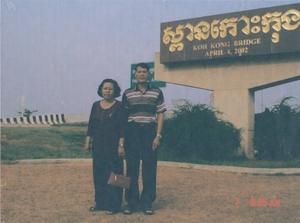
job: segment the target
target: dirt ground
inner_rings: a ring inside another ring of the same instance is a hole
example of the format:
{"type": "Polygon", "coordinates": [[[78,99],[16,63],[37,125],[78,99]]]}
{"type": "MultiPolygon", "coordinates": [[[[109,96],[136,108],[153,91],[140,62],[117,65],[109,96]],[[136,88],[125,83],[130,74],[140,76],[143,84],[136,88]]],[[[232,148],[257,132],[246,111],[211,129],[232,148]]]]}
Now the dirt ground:
{"type": "Polygon", "coordinates": [[[228,222],[232,223],[263,222],[293,223],[300,222],[300,176],[272,176],[228,173],[206,171],[160,166],[158,167],[157,198],[153,205],[156,214],[152,216],[145,216],[141,211],[129,216],[118,213],[112,216],[108,216],[103,212],[89,212],[88,208],[94,205],[94,193],[91,163],[78,163],[74,164],[23,164],[7,165],[1,164],[1,222],[7,223],[60,222],[90,222],[110,222],[152,222],[228,222]]]}

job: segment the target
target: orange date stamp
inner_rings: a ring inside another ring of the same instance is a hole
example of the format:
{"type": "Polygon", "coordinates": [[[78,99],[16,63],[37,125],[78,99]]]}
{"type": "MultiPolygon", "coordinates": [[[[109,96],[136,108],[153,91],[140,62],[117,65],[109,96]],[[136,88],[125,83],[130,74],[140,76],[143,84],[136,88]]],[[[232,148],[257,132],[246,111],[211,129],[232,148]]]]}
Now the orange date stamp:
{"type": "MultiPolygon", "coordinates": [[[[280,200],[276,200],[265,198],[252,198],[251,197],[250,202],[251,207],[280,207],[280,200]]],[[[235,198],[236,201],[235,204],[237,208],[239,204],[239,198],[235,198]]]]}

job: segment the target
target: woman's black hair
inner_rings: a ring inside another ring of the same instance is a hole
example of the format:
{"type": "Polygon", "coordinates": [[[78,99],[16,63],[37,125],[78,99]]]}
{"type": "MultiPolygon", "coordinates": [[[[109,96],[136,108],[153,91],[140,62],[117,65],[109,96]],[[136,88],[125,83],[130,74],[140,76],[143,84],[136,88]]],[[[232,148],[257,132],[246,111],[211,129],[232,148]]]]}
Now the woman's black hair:
{"type": "Polygon", "coordinates": [[[97,92],[100,97],[103,97],[102,92],[103,85],[106,83],[112,83],[114,86],[114,92],[113,97],[116,98],[120,96],[121,94],[120,95],[121,90],[118,84],[115,80],[111,79],[107,79],[103,80],[101,84],[100,84],[98,88],[98,92],[97,92]]]}

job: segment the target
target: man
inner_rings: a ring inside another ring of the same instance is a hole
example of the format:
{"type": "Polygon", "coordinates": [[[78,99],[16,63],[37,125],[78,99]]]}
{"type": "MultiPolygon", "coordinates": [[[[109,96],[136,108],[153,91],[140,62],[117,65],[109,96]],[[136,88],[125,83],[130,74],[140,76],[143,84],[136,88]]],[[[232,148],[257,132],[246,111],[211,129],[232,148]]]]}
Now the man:
{"type": "Polygon", "coordinates": [[[163,94],[159,88],[151,86],[148,82],[150,76],[148,63],[139,63],[136,67],[135,72],[135,76],[137,80],[137,85],[128,89],[124,92],[122,100],[125,106],[128,110],[128,127],[125,139],[125,152],[127,168],[127,176],[131,177],[131,188],[125,191],[125,198],[128,204],[123,213],[129,215],[136,211],[139,204],[145,215],[153,215],[152,203],[156,197],[156,183],[157,161],[157,150],[160,144],[161,134],[163,123],[163,114],[166,110],[163,94]],[[142,170],[143,190],[140,198],[139,193],[139,187],[138,183],[140,164],[140,157],[142,160],[142,170]]]}

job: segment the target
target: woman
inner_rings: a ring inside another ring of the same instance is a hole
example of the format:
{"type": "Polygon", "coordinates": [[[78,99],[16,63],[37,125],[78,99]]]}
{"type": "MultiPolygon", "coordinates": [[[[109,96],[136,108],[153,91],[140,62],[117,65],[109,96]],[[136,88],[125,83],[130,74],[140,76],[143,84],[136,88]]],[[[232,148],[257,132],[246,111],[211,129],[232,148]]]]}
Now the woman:
{"type": "Polygon", "coordinates": [[[124,107],[120,101],[115,100],[115,98],[120,96],[120,92],[121,90],[116,81],[109,79],[105,79],[100,85],[98,89],[98,95],[103,98],[103,100],[97,101],[93,104],[90,115],[88,128],[85,147],[85,151],[88,152],[91,139],[92,139],[93,167],[93,174],[95,190],[95,206],[88,209],[91,211],[96,211],[107,210],[106,214],[111,215],[120,211],[123,194],[123,188],[118,187],[106,184],[112,171],[116,174],[123,174],[123,157],[125,153],[123,147],[127,117],[124,107]]]}

